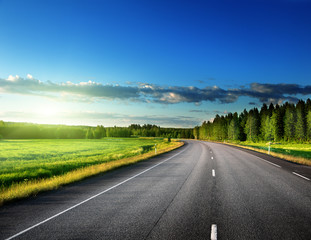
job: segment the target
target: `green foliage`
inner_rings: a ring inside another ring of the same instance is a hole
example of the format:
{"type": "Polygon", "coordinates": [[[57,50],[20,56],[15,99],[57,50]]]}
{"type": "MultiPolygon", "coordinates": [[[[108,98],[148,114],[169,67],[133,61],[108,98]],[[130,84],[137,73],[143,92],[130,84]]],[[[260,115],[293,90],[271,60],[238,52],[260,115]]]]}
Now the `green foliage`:
{"type": "Polygon", "coordinates": [[[240,128],[239,119],[237,114],[236,112],[230,122],[229,126],[228,127],[228,139],[231,140],[235,140],[233,141],[239,140],[240,132],[240,128]]]}
{"type": "Polygon", "coordinates": [[[97,139],[101,139],[101,138],[106,136],[106,132],[103,126],[97,126],[94,132],[94,138],[97,139]]]}
{"type": "Polygon", "coordinates": [[[89,139],[94,139],[94,133],[92,129],[90,127],[87,131],[86,138],[89,139]]]}
{"type": "Polygon", "coordinates": [[[244,131],[247,136],[247,140],[252,141],[258,141],[260,131],[259,133],[260,126],[259,115],[257,108],[250,110],[245,126],[244,131]]]}
{"type": "Polygon", "coordinates": [[[226,120],[223,115],[221,117],[217,114],[213,122],[214,127],[213,128],[213,134],[215,138],[215,140],[219,140],[221,141],[227,139],[228,129],[228,125],[226,120]]]}
{"type": "Polygon", "coordinates": [[[244,141],[245,141],[247,136],[246,135],[244,131],[245,127],[248,117],[248,113],[245,108],[244,111],[239,115],[240,129],[240,133],[239,140],[244,141]]]}
{"type": "Polygon", "coordinates": [[[166,137],[170,136],[173,138],[184,138],[189,139],[194,138],[193,129],[177,128],[162,128],[158,126],[149,124],[141,126],[137,124],[133,124],[128,127],[104,127],[100,125],[96,127],[78,126],[48,125],[23,123],[5,123],[0,120],[0,134],[7,139],[86,139],[100,139],[106,137],[129,137],[133,136],[150,137],[166,137]]]}
{"type": "Polygon", "coordinates": [[[311,139],[311,110],[309,110],[307,114],[307,137],[310,142],[311,139]]]}
{"type": "Polygon", "coordinates": [[[143,146],[142,147],[142,153],[145,153],[151,151],[154,146],[155,145],[145,145],[143,146]]]}
{"type": "Polygon", "coordinates": [[[193,135],[195,139],[199,139],[200,137],[200,128],[201,127],[197,126],[193,129],[193,135]]]}
{"type": "Polygon", "coordinates": [[[305,102],[301,100],[295,105],[287,102],[281,106],[270,104],[268,108],[264,103],[259,113],[257,108],[252,109],[249,111],[245,110],[239,114],[235,112],[234,114],[230,113],[224,116],[216,115],[214,121],[204,121],[200,127],[195,127],[193,131],[194,136],[199,139],[204,139],[220,141],[226,140],[239,141],[249,141],[253,142],[268,141],[311,142],[311,100],[309,99],[305,102]]]}
{"type": "Polygon", "coordinates": [[[86,128],[77,126],[45,125],[37,124],[15,123],[6,123],[5,126],[0,127],[0,132],[5,139],[63,139],[76,139],[85,138],[86,134],[86,128]]]}
{"type": "Polygon", "coordinates": [[[267,105],[264,103],[260,111],[260,122],[261,120],[260,129],[260,136],[263,140],[265,138],[266,126],[267,117],[270,117],[269,111],[267,105]]]}
{"type": "Polygon", "coordinates": [[[265,141],[273,141],[274,139],[274,133],[275,133],[274,129],[275,123],[273,119],[273,118],[268,115],[265,117],[265,121],[261,124],[265,124],[264,125],[265,132],[261,133],[265,136],[263,136],[265,141]]]}
{"type": "Polygon", "coordinates": [[[284,107],[280,108],[277,104],[276,107],[272,114],[272,122],[273,126],[274,140],[277,141],[281,141],[284,137],[284,116],[285,112],[284,107]]]}
{"type": "Polygon", "coordinates": [[[296,123],[295,139],[299,141],[304,141],[306,138],[306,119],[305,104],[303,101],[299,101],[296,106],[296,123]]]}
{"type": "Polygon", "coordinates": [[[284,118],[284,136],[285,140],[292,141],[296,140],[295,139],[296,118],[296,113],[294,105],[290,104],[287,105],[284,118]]]}

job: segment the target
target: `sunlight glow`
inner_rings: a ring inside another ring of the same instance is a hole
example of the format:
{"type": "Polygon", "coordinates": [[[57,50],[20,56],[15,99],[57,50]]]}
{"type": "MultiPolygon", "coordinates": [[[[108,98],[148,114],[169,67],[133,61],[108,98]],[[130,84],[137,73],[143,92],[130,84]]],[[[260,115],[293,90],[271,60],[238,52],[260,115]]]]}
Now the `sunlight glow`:
{"type": "Polygon", "coordinates": [[[37,116],[45,118],[55,117],[60,114],[60,109],[55,106],[51,105],[47,105],[37,108],[36,113],[37,116]]]}

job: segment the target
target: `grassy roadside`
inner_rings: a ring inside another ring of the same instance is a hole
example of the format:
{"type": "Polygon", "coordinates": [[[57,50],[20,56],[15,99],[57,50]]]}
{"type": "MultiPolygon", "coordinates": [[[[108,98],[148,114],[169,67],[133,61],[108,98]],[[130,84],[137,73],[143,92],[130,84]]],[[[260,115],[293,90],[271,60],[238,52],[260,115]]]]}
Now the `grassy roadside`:
{"type": "Polygon", "coordinates": [[[229,145],[236,146],[242,148],[251,150],[269,155],[291,162],[309,166],[311,166],[311,148],[310,144],[271,144],[270,149],[270,155],[268,149],[268,144],[264,143],[250,143],[246,142],[241,143],[225,142],[220,142],[229,145]]]}
{"type": "Polygon", "coordinates": [[[185,143],[181,142],[173,141],[169,146],[161,147],[159,146],[155,155],[154,149],[146,153],[131,157],[116,160],[90,166],[88,166],[71,171],[63,175],[55,176],[45,179],[35,179],[14,184],[9,187],[1,189],[0,194],[0,206],[8,202],[18,199],[25,198],[30,196],[34,196],[40,192],[57,189],[61,186],[81,180],[94,175],[112,170],[126,165],[130,165],[150,158],[173,150],[182,146],[185,143]]]}

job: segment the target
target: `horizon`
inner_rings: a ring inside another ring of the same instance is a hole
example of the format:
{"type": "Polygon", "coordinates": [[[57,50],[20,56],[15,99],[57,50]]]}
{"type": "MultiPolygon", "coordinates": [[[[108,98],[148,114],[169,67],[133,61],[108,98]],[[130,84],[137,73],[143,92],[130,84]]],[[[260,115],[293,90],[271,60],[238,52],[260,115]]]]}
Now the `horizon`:
{"type": "Polygon", "coordinates": [[[311,31],[309,31],[311,22],[311,2],[303,0],[237,1],[168,1],[43,1],[1,0],[0,5],[0,95],[0,120],[7,122],[23,122],[43,124],[82,126],[126,127],[132,124],[148,124],[160,126],[164,128],[192,128],[214,118],[216,114],[222,115],[261,107],[263,103],[283,104],[287,101],[295,103],[300,99],[305,100],[311,97],[311,31]]]}
{"type": "MultiPolygon", "coordinates": [[[[138,125],[142,127],[145,125],[149,125],[156,126],[160,128],[165,128],[170,129],[168,128],[185,129],[193,129],[197,127],[201,127],[203,123],[204,122],[209,122],[213,123],[213,122],[215,118],[211,118],[210,120],[205,120],[199,125],[194,126],[190,127],[183,127],[165,126],[165,127],[158,125],[146,123],[140,124],[138,124],[134,122],[126,126],[122,126],[116,125],[112,126],[94,125],[87,125],[71,124],[73,125],[68,124],[48,123],[25,122],[21,121],[5,121],[0,119],[0,123],[3,121],[3,123],[8,124],[6,123],[12,124],[16,124],[43,125],[54,126],[75,127],[91,127],[96,128],[97,126],[101,126],[105,128],[111,128],[116,127],[127,128],[131,126],[132,125],[138,125]]],[[[218,115],[221,117],[225,117],[229,115],[227,114],[233,114],[237,113],[239,117],[246,110],[244,107],[243,111],[239,112],[230,112],[224,113],[220,115],[217,112],[214,116],[218,115]]],[[[294,103],[286,101],[281,104],[276,103],[276,104],[271,103],[274,107],[279,106],[281,107],[287,103],[297,105],[294,103]]],[[[266,104],[266,107],[270,108],[269,107],[266,103],[262,103],[263,104],[259,107],[250,108],[249,110],[256,109],[260,111],[262,107],[266,104]]],[[[308,100],[311,100],[309,97],[305,100],[299,99],[298,101],[303,100],[306,104],[308,100]]]]}

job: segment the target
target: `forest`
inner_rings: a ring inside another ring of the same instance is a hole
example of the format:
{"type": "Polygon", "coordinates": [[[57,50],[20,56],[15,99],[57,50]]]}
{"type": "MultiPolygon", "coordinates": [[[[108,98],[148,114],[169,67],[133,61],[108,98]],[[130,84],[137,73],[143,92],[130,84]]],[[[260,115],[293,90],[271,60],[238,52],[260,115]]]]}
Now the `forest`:
{"type": "Polygon", "coordinates": [[[99,125],[97,127],[79,126],[53,125],[26,123],[5,122],[1,120],[0,123],[0,139],[100,139],[106,137],[154,137],[177,138],[185,138],[189,139],[194,138],[193,133],[193,129],[181,128],[162,128],[156,125],[144,124],[146,125],[133,124],[128,127],[106,127],[99,125]]]}
{"type": "Polygon", "coordinates": [[[257,142],[261,141],[290,142],[295,142],[300,143],[311,142],[311,100],[307,99],[306,101],[300,100],[295,104],[287,102],[281,105],[273,105],[272,103],[268,106],[264,103],[260,109],[254,108],[248,111],[245,109],[239,115],[237,112],[233,113],[229,113],[224,116],[216,115],[213,121],[204,121],[201,126],[195,127],[193,131],[194,136],[196,139],[220,141],[246,141],[257,142]]]}
{"type": "Polygon", "coordinates": [[[212,121],[204,121],[201,126],[197,126],[193,128],[163,128],[156,125],[146,124],[142,125],[136,124],[132,124],[127,127],[106,127],[99,125],[97,127],[81,126],[52,125],[40,124],[6,122],[0,120],[0,139],[100,139],[106,137],[157,137],[194,139],[221,141],[245,141],[258,142],[262,141],[289,142],[296,142],[298,143],[311,142],[311,99],[305,101],[301,100],[295,104],[287,102],[281,105],[268,104],[263,104],[260,110],[257,108],[250,109],[248,112],[245,108],[239,115],[237,112],[228,114],[221,116],[217,114],[212,121]]]}

